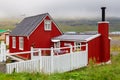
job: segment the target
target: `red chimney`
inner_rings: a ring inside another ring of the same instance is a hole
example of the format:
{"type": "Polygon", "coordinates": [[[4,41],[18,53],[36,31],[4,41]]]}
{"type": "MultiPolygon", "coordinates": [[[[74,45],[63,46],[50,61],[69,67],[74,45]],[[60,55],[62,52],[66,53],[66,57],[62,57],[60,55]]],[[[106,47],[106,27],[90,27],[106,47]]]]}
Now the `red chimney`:
{"type": "Polygon", "coordinates": [[[106,7],[102,7],[101,10],[102,8],[102,21],[100,22],[98,22],[98,33],[101,34],[101,38],[100,43],[101,44],[100,49],[101,49],[100,52],[100,56],[101,62],[106,62],[110,61],[110,45],[109,32],[109,22],[105,21],[105,11],[106,7]]]}

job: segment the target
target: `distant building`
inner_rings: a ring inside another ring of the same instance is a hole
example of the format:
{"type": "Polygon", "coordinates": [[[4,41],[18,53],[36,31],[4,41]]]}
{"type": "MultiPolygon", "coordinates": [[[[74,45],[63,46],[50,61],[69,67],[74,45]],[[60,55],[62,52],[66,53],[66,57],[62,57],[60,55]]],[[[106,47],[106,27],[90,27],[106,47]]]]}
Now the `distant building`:
{"type": "Polygon", "coordinates": [[[9,45],[9,35],[10,31],[8,30],[0,30],[0,41],[3,41],[7,44],[5,45],[9,45]]]}
{"type": "Polygon", "coordinates": [[[115,32],[110,32],[110,35],[120,35],[120,31],[113,31],[115,32]]]}

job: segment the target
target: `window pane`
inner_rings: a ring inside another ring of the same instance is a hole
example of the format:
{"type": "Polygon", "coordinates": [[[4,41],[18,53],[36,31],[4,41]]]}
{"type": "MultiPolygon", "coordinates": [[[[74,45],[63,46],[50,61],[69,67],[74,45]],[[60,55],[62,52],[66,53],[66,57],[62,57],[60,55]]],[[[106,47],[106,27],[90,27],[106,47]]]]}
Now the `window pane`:
{"type": "Polygon", "coordinates": [[[51,21],[49,20],[45,20],[44,29],[47,30],[51,30],[51,21]]]}
{"type": "Polygon", "coordinates": [[[16,48],[16,38],[14,37],[12,37],[12,47],[15,48],[16,48]]]}
{"type": "Polygon", "coordinates": [[[24,42],[23,37],[19,37],[19,49],[22,50],[23,50],[23,44],[24,46],[23,40],[24,42]]]}

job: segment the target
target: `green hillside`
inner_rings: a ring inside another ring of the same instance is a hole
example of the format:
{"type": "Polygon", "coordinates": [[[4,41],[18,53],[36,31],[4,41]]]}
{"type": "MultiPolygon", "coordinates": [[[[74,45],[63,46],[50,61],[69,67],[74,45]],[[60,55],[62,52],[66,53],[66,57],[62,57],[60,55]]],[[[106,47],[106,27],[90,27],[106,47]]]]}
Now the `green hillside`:
{"type": "MultiPolygon", "coordinates": [[[[60,28],[64,31],[75,31],[79,32],[83,31],[81,32],[86,31],[97,31],[97,27],[98,29],[97,24],[100,20],[98,19],[81,19],[83,20],[77,19],[78,20],[73,19],[75,20],[56,20],[56,21],[60,26],[60,28]]],[[[110,32],[113,31],[120,31],[120,18],[110,18],[106,19],[110,22],[110,27],[109,28],[110,32]]]]}
{"type": "MultiPolygon", "coordinates": [[[[59,19],[55,19],[55,21],[60,28],[63,32],[72,31],[78,32],[91,31],[97,31],[97,22],[101,21],[97,19],[81,19],[83,20],[79,19],[74,20],[76,19],[61,19],[63,20],[59,19]]],[[[23,19],[1,19],[0,22],[0,29],[10,29],[11,30],[15,28],[15,26],[23,19]]],[[[120,18],[108,18],[108,19],[110,23],[110,29],[108,30],[113,31],[120,31],[120,18]]]]}

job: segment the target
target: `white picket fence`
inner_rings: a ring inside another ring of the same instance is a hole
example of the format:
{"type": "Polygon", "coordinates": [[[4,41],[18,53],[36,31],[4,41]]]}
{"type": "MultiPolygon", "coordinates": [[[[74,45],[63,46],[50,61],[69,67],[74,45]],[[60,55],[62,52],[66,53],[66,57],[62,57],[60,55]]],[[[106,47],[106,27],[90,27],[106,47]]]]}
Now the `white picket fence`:
{"type": "MultiPolygon", "coordinates": [[[[54,50],[55,49],[51,48],[51,56],[41,56],[42,54],[41,55],[42,51],[41,53],[42,50],[40,49],[39,48],[37,52],[39,53],[39,54],[37,58],[35,60],[35,58],[31,60],[18,62],[12,63],[10,63],[6,64],[7,73],[18,72],[39,72],[48,73],[46,74],[54,73],[59,72],[57,73],[64,72],[65,72],[80,68],[86,66],[87,66],[88,62],[88,50],[87,46],[88,47],[86,43],[85,47],[86,45],[86,50],[82,51],[73,52],[73,47],[70,48],[70,53],[66,54],[58,55],[54,55],[54,50]]],[[[33,56],[33,53],[37,51],[31,51],[31,55],[33,56]]]]}
{"type": "Polygon", "coordinates": [[[1,40],[0,47],[0,62],[5,62],[6,60],[6,44],[2,41],[1,40]]]}

